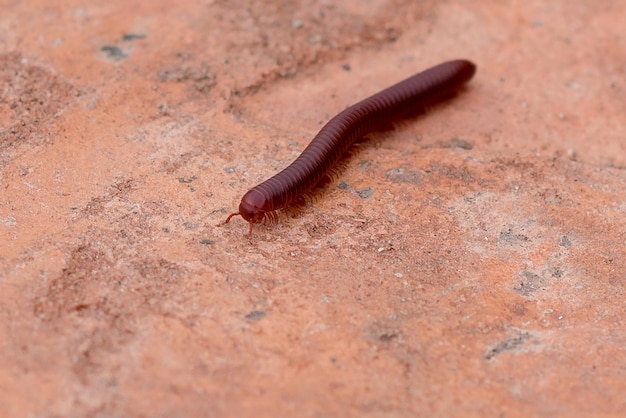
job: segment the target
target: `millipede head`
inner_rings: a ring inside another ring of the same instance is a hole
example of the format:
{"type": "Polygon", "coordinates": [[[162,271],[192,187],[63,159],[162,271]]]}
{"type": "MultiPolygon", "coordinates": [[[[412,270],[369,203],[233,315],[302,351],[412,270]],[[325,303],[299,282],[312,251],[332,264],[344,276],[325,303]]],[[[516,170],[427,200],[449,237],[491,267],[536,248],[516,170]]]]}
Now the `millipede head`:
{"type": "Polygon", "coordinates": [[[242,199],[239,206],[239,213],[244,219],[250,223],[262,223],[266,217],[267,210],[264,209],[264,205],[266,204],[266,200],[262,193],[252,189],[245,194],[242,199]]]}
{"type": "Polygon", "coordinates": [[[265,210],[264,207],[267,203],[263,194],[253,188],[244,195],[239,206],[239,211],[230,214],[224,222],[219,225],[227,224],[233,216],[242,216],[249,224],[249,230],[248,235],[251,235],[254,224],[263,223],[276,223],[278,218],[276,212],[272,210],[265,210]]]}

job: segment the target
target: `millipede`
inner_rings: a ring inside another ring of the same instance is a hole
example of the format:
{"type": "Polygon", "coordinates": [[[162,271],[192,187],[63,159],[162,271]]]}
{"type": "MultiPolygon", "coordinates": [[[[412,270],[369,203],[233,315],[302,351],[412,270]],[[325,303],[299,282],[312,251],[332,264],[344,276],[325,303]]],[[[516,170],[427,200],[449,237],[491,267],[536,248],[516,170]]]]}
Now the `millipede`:
{"type": "Polygon", "coordinates": [[[254,224],[277,221],[277,211],[301,200],[303,196],[324,179],[332,168],[356,141],[408,115],[422,111],[447,99],[456,94],[466,82],[472,78],[476,71],[476,65],[467,60],[453,60],[435,66],[410,77],[347,108],[328,121],[301,154],[287,167],[272,177],[249,190],[242,198],[237,212],[231,213],[220,225],[226,224],[235,216],[242,216],[249,224],[248,235],[251,235],[254,224]]]}

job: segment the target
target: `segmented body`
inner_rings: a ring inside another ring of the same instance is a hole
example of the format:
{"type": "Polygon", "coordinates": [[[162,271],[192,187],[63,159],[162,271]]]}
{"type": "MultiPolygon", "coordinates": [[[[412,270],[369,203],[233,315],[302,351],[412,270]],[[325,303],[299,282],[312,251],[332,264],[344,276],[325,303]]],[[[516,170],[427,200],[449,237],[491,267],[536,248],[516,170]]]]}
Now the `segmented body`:
{"type": "Polygon", "coordinates": [[[233,216],[240,215],[250,223],[250,234],[253,224],[276,219],[276,211],[285,207],[299,199],[322,180],[336,163],[357,140],[411,113],[425,109],[453,95],[475,74],[476,66],[468,60],[456,60],[443,63],[417,74],[347,108],[334,117],[325,125],[293,163],[272,177],[249,190],[243,197],[239,206],[239,211],[230,215],[224,223],[228,223],[233,216]]]}

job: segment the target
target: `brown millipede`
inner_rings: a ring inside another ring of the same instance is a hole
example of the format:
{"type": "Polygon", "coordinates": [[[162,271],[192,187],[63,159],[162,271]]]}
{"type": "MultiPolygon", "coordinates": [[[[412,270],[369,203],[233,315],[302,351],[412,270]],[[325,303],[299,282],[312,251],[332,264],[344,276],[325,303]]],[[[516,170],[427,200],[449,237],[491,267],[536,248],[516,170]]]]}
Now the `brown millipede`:
{"type": "Polygon", "coordinates": [[[476,70],[476,66],[468,60],[456,60],[443,63],[417,74],[347,108],[330,120],[320,131],[295,161],[282,171],[248,191],[242,198],[238,212],[231,213],[221,225],[228,223],[233,216],[240,215],[250,224],[248,235],[250,235],[254,224],[269,221],[277,221],[277,211],[300,199],[323,179],[337,162],[356,141],[373,132],[410,113],[422,110],[450,97],[472,78],[476,70]]]}

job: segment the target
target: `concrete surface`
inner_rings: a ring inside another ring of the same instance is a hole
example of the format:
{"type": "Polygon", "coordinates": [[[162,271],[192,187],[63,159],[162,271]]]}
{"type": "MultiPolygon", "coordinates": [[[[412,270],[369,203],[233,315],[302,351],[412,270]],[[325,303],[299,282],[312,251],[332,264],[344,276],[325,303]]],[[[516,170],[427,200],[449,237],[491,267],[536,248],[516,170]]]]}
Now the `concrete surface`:
{"type": "Polygon", "coordinates": [[[626,7],[613,1],[443,1],[381,0],[334,2],[218,1],[50,2],[4,0],[0,5],[0,415],[4,417],[141,416],[271,417],[462,416],[626,416],[626,142],[624,138],[626,74],[626,7]],[[454,58],[469,58],[478,64],[478,74],[461,96],[361,146],[335,181],[302,211],[282,215],[279,224],[258,227],[249,239],[241,218],[216,228],[249,188],[287,165],[330,117],[348,105],[429,66],[454,58]]]}

